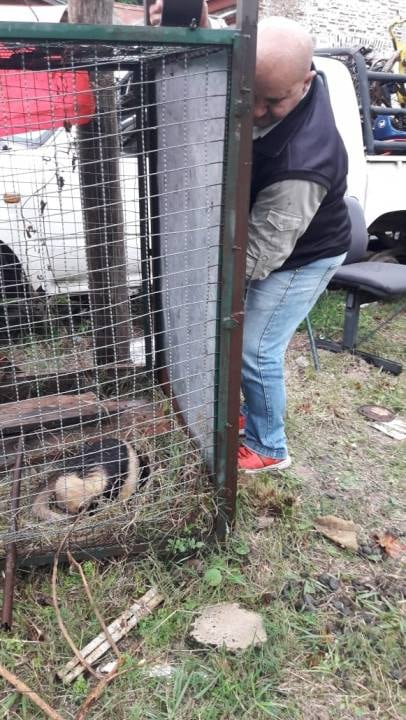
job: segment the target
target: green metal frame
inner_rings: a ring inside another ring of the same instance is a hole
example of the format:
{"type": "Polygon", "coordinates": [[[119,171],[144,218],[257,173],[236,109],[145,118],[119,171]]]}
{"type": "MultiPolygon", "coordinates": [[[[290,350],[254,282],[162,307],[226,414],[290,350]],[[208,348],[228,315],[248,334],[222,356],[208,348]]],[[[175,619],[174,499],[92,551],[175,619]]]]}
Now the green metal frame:
{"type": "Polygon", "coordinates": [[[0,38],[7,40],[17,40],[21,42],[28,40],[45,41],[97,42],[154,44],[189,45],[231,45],[239,38],[240,34],[234,30],[226,29],[198,29],[166,27],[137,26],[125,27],[118,25],[107,26],[97,25],[57,23],[40,23],[0,22],[0,38]]]}
{"type": "Polygon", "coordinates": [[[240,403],[240,387],[245,279],[245,267],[251,172],[252,142],[252,113],[258,3],[251,0],[244,0],[238,4],[237,24],[242,30],[234,37],[230,83],[230,100],[228,130],[228,151],[224,177],[225,183],[225,193],[223,213],[223,230],[220,266],[220,285],[222,289],[220,302],[218,386],[217,407],[216,478],[219,494],[219,511],[216,530],[219,540],[224,539],[230,526],[234,522],[237,490],[237,453],[239,442],[238,424],[240,403]]]}

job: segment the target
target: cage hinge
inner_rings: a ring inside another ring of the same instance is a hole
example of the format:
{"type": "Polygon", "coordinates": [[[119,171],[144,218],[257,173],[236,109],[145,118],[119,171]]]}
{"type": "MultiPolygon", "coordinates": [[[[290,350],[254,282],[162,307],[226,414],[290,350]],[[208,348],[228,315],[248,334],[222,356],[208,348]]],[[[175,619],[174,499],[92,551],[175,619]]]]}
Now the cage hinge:
{"type": "Polygon", "coordinates": [[[241,97],[236,100],[235,107],[235,113],[237,117],[241,117],[243,115],[247,114],[251,109],[251,88],[243,85],[241,88],[241,97]]]}
{"type": "Polygon", "coordinates": [[[234,329],[234,328],[239,326],[241,322],[241,318],[243,314],[242,312],[237,312],[239,313],[235,313],[230,316],[223,318],[222,322],[222,326],[226,329],[234,329]]]}
{"type": "Polygon", "coordinates": [[[251,109],[251,104],[248,98],[242,98],[244,99],[240,99],[236,100],[235,105],[235,116],[237,117],[241,117],[247,114],[251,109]]]}

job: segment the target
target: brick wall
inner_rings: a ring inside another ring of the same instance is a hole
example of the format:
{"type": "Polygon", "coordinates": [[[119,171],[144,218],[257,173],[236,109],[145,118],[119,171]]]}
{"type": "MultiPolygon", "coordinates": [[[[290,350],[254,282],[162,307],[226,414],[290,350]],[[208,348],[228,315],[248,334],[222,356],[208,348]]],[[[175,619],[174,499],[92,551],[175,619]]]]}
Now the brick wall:
{"type": "MultiPolygon", "coordinates": [[[[260,18],[271,14],[278,15],[284,15],[295,19],[306,27],[312,34],[318,46],[336,45],[369,45],[390,54],[392,47],[387,28],[399,16],[406,17],[406,9],[405,0],[331,0],[327,2],[323,0],[259,0],[260,10],[260,18]]],[[[406,39],[404,31],[402,38],[406,39]]]]}

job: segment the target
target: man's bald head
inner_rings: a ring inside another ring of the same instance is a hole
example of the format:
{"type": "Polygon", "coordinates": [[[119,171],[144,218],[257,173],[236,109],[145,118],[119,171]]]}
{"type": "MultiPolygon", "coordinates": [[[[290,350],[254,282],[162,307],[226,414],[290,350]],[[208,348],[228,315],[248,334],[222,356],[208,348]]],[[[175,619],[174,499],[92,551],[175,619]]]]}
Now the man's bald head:
{"type": "Polygon", "coordinates": [[[257,48],[257,68],[262,71],[280,72],[281,68],[288,71],[295,81],[303,79],[310,69],[312,60],[313,48],[313,42],[308,32],[293,20],[278,16],[271,16],[258,23],[257,48]]]}
{"type": "Polygon", "coordinates": [[[263,127],[284,118],[300,101],[309,87],[314,74],[311,68],[313,49],[313,42],[307,31],[294,21],[284,17],[272,16],[258,23],[257,49],[254,120],[256,124],[263,127]]]}

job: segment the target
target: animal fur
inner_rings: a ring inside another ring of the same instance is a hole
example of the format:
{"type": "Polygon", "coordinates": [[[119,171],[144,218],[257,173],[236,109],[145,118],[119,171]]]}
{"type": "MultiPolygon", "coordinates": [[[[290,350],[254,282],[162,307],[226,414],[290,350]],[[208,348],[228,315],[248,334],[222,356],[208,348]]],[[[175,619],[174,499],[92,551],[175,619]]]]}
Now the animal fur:
{"type": "Polygon", "coordinates": [[[126,500],[147,481],[148,470],[144,459],[140,458],[128,442],[110,438],[104,438],[96,441],[84,443],[80,449],[80,454],[66,460],[63,471],[51,476],[38,493],[33,503],[33,513],[38,519],[48,521],[60,521],[64,519],[63,514],[52,509],[51,504],[64,513],[71,516],[92,508],[96,501],[102,497],[108,500],[126,500]]]}

